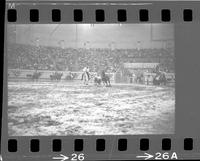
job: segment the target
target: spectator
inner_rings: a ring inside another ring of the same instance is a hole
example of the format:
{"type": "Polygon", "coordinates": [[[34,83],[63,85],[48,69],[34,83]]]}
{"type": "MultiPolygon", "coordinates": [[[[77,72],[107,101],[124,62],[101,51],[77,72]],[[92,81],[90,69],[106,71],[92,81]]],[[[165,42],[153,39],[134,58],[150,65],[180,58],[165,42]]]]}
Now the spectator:
{"type": "Polygon", "coordinates": [[[94,49],[88,49],[80,48],[76,49],[70,48],[63,49],[56,47],[35,46],[19,44],[8,44],[8,48],[7,52],[8,58],[8,67],[15,69],[17,68],[22,69],[35,69],[35,68],[43,70],[63,70],[67,69],[73,71],[77,70],[80,71],[87,65],[91,69],[89,70],[94,72],[99,70],[99,68],[104,67],[107,72],[116,72],[120,65],[120,63],[147,62],[155,62],[162,61],[162,68],[168,71],[173,71],[174,69],[173,55],[171,49],[143,49],[139,50],[135,49],[117,49],[113,50],[100,48],[94,49]]]}

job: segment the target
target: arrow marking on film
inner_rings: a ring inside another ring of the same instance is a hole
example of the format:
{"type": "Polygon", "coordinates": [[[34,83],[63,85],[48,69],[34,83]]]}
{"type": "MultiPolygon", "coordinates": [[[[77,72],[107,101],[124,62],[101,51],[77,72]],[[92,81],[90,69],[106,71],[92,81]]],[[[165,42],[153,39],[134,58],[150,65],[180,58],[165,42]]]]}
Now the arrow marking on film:
{"type": "Polygon", "coordinates": [[[136,156],[136,158],[144,158],[144,160],[147,160],[154,157],[153,155],[146,153],[145,152],[143,156],[136,156]]]}
{"type": "Polygon", "coordinates": [[[60,154],[60,157],[53,157],[53,159],[58,159],[56,160],[64,161],[70,158],[62,154],[60,154]]]}

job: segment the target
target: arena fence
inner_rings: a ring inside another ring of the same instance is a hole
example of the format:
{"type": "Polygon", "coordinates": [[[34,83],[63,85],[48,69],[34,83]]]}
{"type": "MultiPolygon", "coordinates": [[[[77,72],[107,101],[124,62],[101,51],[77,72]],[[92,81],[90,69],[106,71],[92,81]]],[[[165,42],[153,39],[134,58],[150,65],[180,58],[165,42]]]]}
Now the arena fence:
{"type": "MultiPolygon", "coordinates": [[[[84,72],[79,71],[81,72],[63,71],[58,71],[42,70],[37,70],[37,72],[41,72],[42,73],[40,77],[40,79],[49,79],[50,81],[50,75],[54,74],[55,72],[60,73],[62,73],[63,74],[61,78],[61,80],[66,80],[69,75],[71,74],[75,77],[72,79],[77,80],[81,80],[82,74],[84,72]]],[[[34,70],[18,69],[8,69],[8,78],[27,79],[29,78],[26,76],[32,74],[36,71],[34,70]]],[[[107,73],[110,77],[111,81],[114,81],[114,73],[107,73]]],[[[91,75],[97,74],[94,72],[90,72],[91,75]]]]}
{"type": "MultiPolygon", "coordinates": [[[[61,73],[63,74],[61,78],[61,80],[70,80],[70,79],[66,78],[71,74],[74,76],[72,80],[81,80],[82,74],[84,72],[77,72],[63,71],[59,71],[41,70],[37,70],[37,72],[41,72],[42,73],[39,79],[44,80],[51,80],[49,76],[56,72],[61,73]]],[[[36,71],[35,70],[17,69],[8,69],[8,78],[11,79],[30,79],[30,78],[26,76],[32,74],[36,71]]],[[[121,74],[117,73],[105,73],[109,75],[111,82],[118,83],[130,83],[128,84],[134,83],[138,83],[136,80],[136,76],[125,76],[121,74]]],[[[152,84],[153,80],[154,76],[155,78],[155,73],[144,73],[144,76],[142,80],[143,84],[152,84]]],[[[175,74],[173,73],[166,73],[166,77],[168,81],[168,83],[173,84],[175,83],[175,74]]],[[[94,72],[90,72],[92,76],[93,75],[97,73],[94,72]]]]}

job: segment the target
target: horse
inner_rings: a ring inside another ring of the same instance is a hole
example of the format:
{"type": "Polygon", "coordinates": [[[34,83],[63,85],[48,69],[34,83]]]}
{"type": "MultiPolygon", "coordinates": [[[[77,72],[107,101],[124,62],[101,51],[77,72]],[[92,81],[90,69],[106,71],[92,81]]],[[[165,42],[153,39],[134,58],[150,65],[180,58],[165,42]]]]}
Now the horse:
{"type": "Polygon", "coordinates": [[[101,74],[101,79],[103,83],[106,87],[111,87],[110,78],[108,75],[107,76],[103,70],[101,74]]]}
{"type": "Polygon", "coordinates": [[[65,80],[74,80],[76,76],[76,74],[74,73],[70,73],[66,75],[65,80]]]}
{"type": "Polygon", "coordinates": [[[34,81],[34,80],[38,80],[39,78],[42,74],[43,73],[39,72],[36,71],[32,74],[27,74],[26,77],[27,77],[34,81]]]}
{"type": "Polygon", "coordinates": [[[99,77],[95,76],[94,79],[94,81],[95,85],[100,86],[102,81],[101,77],[99,77]]]}
{"type": "Polygon", "coordinates": [[[18,78],[20,76],[21,72],[19,71],[14,71],[12,72],[14,76],[18,78]]]}
{"type": "Polygon", "coordinates": [[[63,73],[60,73],[57,72],[53,73],[51,76],[50,74],[50,79],[53,80],[57,80],[57,81],[61,80],[61,78],[63,75],[63,73]]]}
{"type": "Polygon", "coordinates": [[[155,85],[159,85],[163,84],[166,85],[167,81],[166,77],[164,72],[161,72],[157,73],[155,77],[153,79],[153,84],[155,85]]]}
{"type": "Polygon", "coordinates": [[[104,84],[105,85],[108,87],[111,87],[110,79],[108,75],[105,75],[105,77],[102,77],[102,81],[104,84]]]}
{"type": "Polygon", "coordinates": [[[143,83],[144,76],[143,73],[137,73],[136,75],[135,82],[138,83],[143,83]]]}

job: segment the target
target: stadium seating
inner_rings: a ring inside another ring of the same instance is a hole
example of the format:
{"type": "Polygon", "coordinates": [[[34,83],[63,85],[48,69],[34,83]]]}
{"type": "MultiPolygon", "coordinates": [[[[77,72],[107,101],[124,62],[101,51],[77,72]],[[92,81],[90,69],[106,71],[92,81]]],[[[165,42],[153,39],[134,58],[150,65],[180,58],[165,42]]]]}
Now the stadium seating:
{"type": "Polygon", "coordinates": [[[92,49],[88,49],[80,48],[76,49],[72,48],[66,48],[64,49],[56,47],[35,46],[20,44],[9,44],[7,48],[8,66],[9,69],[23,69],[54,70],[61,70],[78,71],[82,70],[85,66],[89,66],[90,71],[94,72],[98,71],[100,67],[106,68],[106,72],[116,72],[119,67],[124,63],[143,62],[160,62],[166,70],[170,71],[174,71],[174,63],[173,57],[174,57],[172,49],[143,49],[139,50],[135,49],[116,49],[114,50],[98,48],[92,49]]]}

